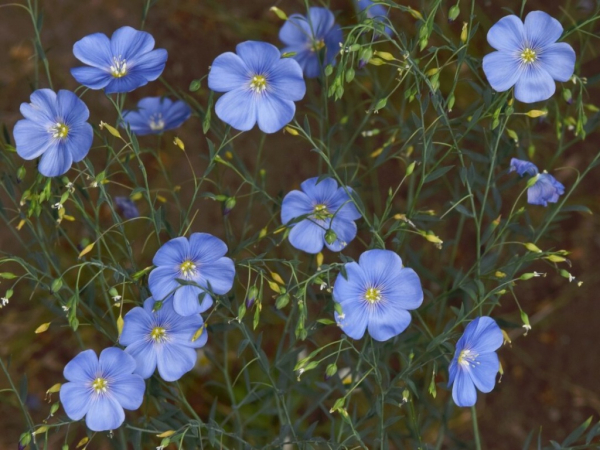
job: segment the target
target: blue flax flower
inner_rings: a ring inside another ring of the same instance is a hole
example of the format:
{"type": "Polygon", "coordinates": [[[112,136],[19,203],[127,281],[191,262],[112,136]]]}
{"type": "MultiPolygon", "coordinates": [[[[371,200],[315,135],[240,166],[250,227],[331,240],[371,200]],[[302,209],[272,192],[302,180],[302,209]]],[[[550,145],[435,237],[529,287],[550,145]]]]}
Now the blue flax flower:
{"type": "Polygon", "coordinates": [[[163,49],[154,49],[155,42],[153,37],[148,33],[125,26],[115,31],[110,39],[104,33],[94,33],[83,38],[74,44],[73,51],[75,57],[90,67],[79,67],[71,69],[71,73],[78,82],[87,87],[94,90],[105,89],[106,94],[117,93],[126,93],[157,79],[163,71],[167,60],[167,51],[163,49]]]}
{"type": "Polygon", "coordinates": [[[223,241],[207,233],[193,233],[190,238],[180,237],[170,240],[161,247],[154,256],[153,264],[157,266],[149,275],[149,288],[155,300],[169,300],[173,296],[174,309],[179,315],[189,316],[204,312],[212,306],[213,300],[211,293],[222,295],[228,292],[232,288],[235,271],[233,260],[224,256],[227,251],[227,246],[223,241]],[[177,282],[179,278],[183,283],[177,282]]]}
{"type": "Polygon", "coordinates": [[[289,242],[297,249],[314,254],[320,252],[325,244],[331,251],[340,251],[351,241],[356,237],[357,227],[354,221],[362,217],[347,193],[353,191],[348,187],[338,187],[338,183],[333,178],[326,178],[319,182],[317,177],[304,181],[301,185],[301,191],[295,190],[288,193],[283,200],[281,214],[282,223],[292,228],[289,234],[289,242]],[[294,219],[300,219],[297,223],[294,219]]]}
{"type": "Polygon", "coordinates": [[[156,301],[152,298],[148,298],[144,303],[143,307],[136,307],[127,313],[124,319],[124,325],[119,341],[122,345],[126,346],[125,352],[130,355],[136,360],[137,366],[135,372],[145,379],[151,377],[157,367],[161,378],[169,382],[177,380],[194,367],[197,357],[196,349],[205,345],[207,341],[207,332],[203,329],[198,339],[191,341],[195,334],[203,325],[202,317],[198,314],[185,317],[180,316],[174,311],[172,302],[165,302],[157,311],[152,312],[156,301]]]}
{"type": "Polygon", "coordinates": [[[529,103],[547,100],[555,93],[555,81],[567,82],[573,74],[576,56],[572,47],[566,43],[556,43],[564,30],[560,23],[543,11],[532,11],[527,16],[524,23],[515,15],[505,16],[490,28],[487,37],[488,43],[497,50],[483,57],[483,69],[493,89],[499,92],[505,91],[515,86],[514,94],[516,99],[525,103],[529,103]]]}
{"type": "Polygon", "coordinates": [[[561,195],[563,195],[565,190],[564,185],[557,180],[551,175],[546,172],[539,173],[537,166],[530,162],[512,158],[510,171],[516,171],[521,177],[526,173],[532,176],[537,176],[537,179],[533,185],[528,188],[528,204],[547,206],[548,203],[556,203],[561,195]]]}
{"type": "Polygon", "coordinates": [[[408,311],[419,307],[423,300],[423,290],[418,276],[414,270],[403,267],[401,258],[394,252],[389,250],[368,250],[361,255],[358,263],[352,262],[344,265],[347,278],[341,273],[337,276],[333,290],[333,299],[342,306],[342,314],[335,313],[336,323],[352,339],[361,339],[367,329],[372,338],[378,341],[385,341],[399,334],[407,328],[411,321],[411,316],[408,311]]]}
{"type": "Polygon", "coordinates": [[[68,171],[73,162],[78,162],[84,159],[88,153],[93,139],[93,131],[91,125],[87,122],[89,111],[86,105],[72,92],[65,90],[60,90],[57,94],[49,89],[39,89],[32,93],[30,97],[31,103],[22,103],[20,109],[25,119],[17,121],[13,132],[16,144],[16,151],[23,159],[30,160],[41,157],[38,168],[39,172],[44,176],[51,177],[62,175],[68,171]]]}
{"type": "Polygon", "coordinates": [[[496,375],[499,370],[499,360],[495,351],[503,344],[503,337],[502,332],[494,320],[489,317],[479,317],[472,321],[466,328],[462,336],[457,343],[454,357],[449,368],[449,380],[448,387],[453,386],[452,393],[453,399],[457,406],[466,407],[475,405],[477,397],[476,388],[485,393],[492,391],[495,385],[496,375]]]}
{"type": "Polygon", "coordinates": [[[386,7],[380,4],[375,3],[371,0],[358,0],[357,2],[358,8],[360,12],[365,12],[366,16],[371,19],[375,22],[381,22],[385,27],[385,33],[391,36],[392,35],[392,31],[390,27],[386,25],[387,21],[388,12],[386,7]]]}
{"type": "Polygon", "coordinates": [[[136,363],[133,357],[116,347],[111,347],[102,351],[99,360],[94,350],[87,350],[80,353],[67,364],[64,369],[64,377],[69,381],[61,386],[60,393],[60,400],[69,418],[73,420],[79,420],[86,416],[86,424],[89,429],[97,432],[117,429],[124,421],[124,409],[135,410],[141,406],[145,389],[145,384],[141,376],[133,373],[136,368],[136,363]]]}
{"type": "Polygon", "coordinates": [[[314,78],[320,75],[322,65],[334,64],[336,56],[339,52],[343,37],[341,29],[335,22],[334,14],[329,10],[321,7],[310,7],[308,16],[293,13],[279,31],[279,39],[287,46],[282,49],[281,53],[295,52],[294,58],[300,65],[307,78],[314,78]]]}
{"type": "Polygon", "coordinates": [[[138,135],[159,134],[165,131],[175,129],[182,125],[191,116],[191,108],[183,101],[173,101],[164,97],[147,97],[138,102],[136,111],[123,111],[123,124],[129,124],[131,131],[138,135]]]}
{"type": "Polygon", "coordinates": [[[125,219],[131,219],[136,218],[140,216],[139,211],[135,203],[128,197],[119,196],[114,198],[114,201],[117,207],[118,211],[122,214],[125,219]]]}
{"type": "Polygon", "coordinates": [[[258,121],[259,129],[266,133],[273,133],[280,130],[293,119],[295,112],[295,101],[301,100],[305,96],[306,87],[300,65],[293,58],[282,58],[278,49],[271,44],[254,41],[247,41],[237,45],[236,53],[228,52],[222,54],[214,60],[208,78],[209,88],[217,92],[226,92],[215,104],[215,110],[218,117],[237,130],[246,131],[251,130],[258,121]]]}

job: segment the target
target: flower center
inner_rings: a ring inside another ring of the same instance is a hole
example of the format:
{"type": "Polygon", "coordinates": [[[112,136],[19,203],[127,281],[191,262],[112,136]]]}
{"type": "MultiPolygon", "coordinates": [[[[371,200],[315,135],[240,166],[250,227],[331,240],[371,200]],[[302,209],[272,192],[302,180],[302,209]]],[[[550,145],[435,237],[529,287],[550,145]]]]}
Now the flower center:
{"type": "Polygon", "coordinates": [[[92,386],[96,394],[102,394],[107,392],[108,388],[108,383],[106,379],[104,378],[98,377],[93,381],[92,386]]]}
{"type": "Polygon", "coordinates": [[[197,267],[196,265],[193,261],[189,260],[185,260],[180,266],[180,271],[184,278],[189,279],[193,278],[196,275],[197,271],[197,267]]]}
{"type": "Polygon", "coordinates": [[[330,212],[328,211],[327,206],[326,204],[316,204],[313,210],[314,218],[318,220],[324,220],[332,216],[330,212]]]}
{"type": "Polygon", "coordinates": [[[166,341],[166,332],[165,328],[159,326],[155,326],[152,330],[150,334],[151,338],[157,343],[166,341]]]}
{"type": "Polygon", "coordinates": [[[312,42],[311,51],[313,52],[317,52],[326,46],[323,39],[320,40],[315,40],[312,42]]]}
{"type": "Polygon", "coordinates": [[[256,75],[252,77],[250,84],[250,89],[256,93],[260,93],[264,92],[267,88],[267,81],[265,76],[263,75],[256,75]]]}
{"type": "Polygon", "coordinates": [[[163,119],[162,113],[158,113],[152,115],[149,120],[149,125],[152,131],[159,131],[164,129],[165,125],[165,123],[163,119]]]}
{"type": "Polygon", "coordinates": [[[473,364],[479,355],[472,350],[466,349],[460,352],[458,359],[458,363],[463,366],[467,367],[470,365],[475,368],[475,364],[473,364]]]}
{"type": "Polygon", "coordinates": [[[121,78],[127,74],[127,65],[126,60],[120,56],[118,57],[113,57],[113,63],[110,67],[110,71],[113,77],[117,78],[121,78]]]}
{"type": "Polygon", "coordinates": [[[63,139],[67,137],[68,135],[69,129],[67,125],[63,123],[58,122],[53,126],[49,130],[52,135],[53,138],[58,139],[63,139]]]}
{"type": "Polygon", "coordinates": [[[368,288],[366,292],[364,297],[366,301],[367,301],[372,304],[373,304],[380,301],[381,299],[381,290],[376,288],[368,288]]]}
{"type": "Polygon", "coordinates": [[[529,48],[525,48],[521,53],[520,56],[523,62],[527,64],[533,63],[537,59],[537,55],[536,53],[533,49],[529,48]]]}

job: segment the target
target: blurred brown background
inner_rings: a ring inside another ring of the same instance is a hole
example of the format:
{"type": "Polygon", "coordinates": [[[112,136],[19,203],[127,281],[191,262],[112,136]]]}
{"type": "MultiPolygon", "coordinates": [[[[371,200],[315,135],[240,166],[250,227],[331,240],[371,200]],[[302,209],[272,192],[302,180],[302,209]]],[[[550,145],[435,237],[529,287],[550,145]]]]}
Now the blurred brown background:
{"type": "MultiPolygon", "coordinates": [[[[596,169],[571,200],[571,204],[585,204],[595,212],[593,216],[571,213],[570,219],[561,223],[562,246],[571,251],[572,271],[584,283],[581,288],[556,275],[533,280],[519,288],[520,301],[532,319],[533,330],[500,352],[505,374],[493,393],[480,396],[478,407],[485,449],[519,449],[530,430],[542,427],[544,444],[550,439],[560,440],[592,414],[597,420],[600,413],[600,394],[597,381],[600,359],[596,346],[600,332],[599,279],[597,269],[600,259],[598,168],[596,169]]],[[[205,76],[212,60],[223,51],[233,50],[238,42],[249,39],[277,43],[277,32],[282,22],[268,9],[275,4],[288,13],[303,11],[303,2],[299,0],[160,0],[151,8],[145,27],[156,38],[157,47],[168,49],[169,59],[163,76],[173,87],[185,89],[193,79],[205,76]]],[[[29,407],[38,424],[47,416],[48,408],[43,399],[45,390],[62,379],[62,367],[72,356],[57,334],[33,334],[45,313],[31,300],[17,292],[8,307],[0,309],[0,358],[12,357],[11,372],[17,381],[25,371],[29,379],[29,407]]],[[[55,88],[75,89],[76,83],[69,73],[70,68],[79,64],[71,53],[73,42],[92,32],[111,33],[124,24],[139,28],[143,4],[142,0],[92,0],[88,1],[48,0],[39,3],[45,12],[42,38],[50,63],[55,88]]],[[[18,104],[29,99],[33,75],[32,24],[24,10],[5,6],[0,11],[0,119],[10,130],[19,117],[18,104]]],[[[289,189],[313,174],[317,156],[308,148],[279,134],[268,138],[267,188],[273,193],[289,189]]],[[[25,427],[13,397],[2,393],[0,399],[0,449],[16,448],[18,437],[25,427]]],[[[489,51],[484,31],[504,13],[503,6],[519,10],[520,1],[477,1],[476,13],[481,24],[472,52],[480,56],[489,51]]],[[[561,18],[565,9],[574,20],[585,17],[588,2],[556,1],[549,5],[545,0],[528,1],[525,11],[540,9],[561,18]]],[[[567,150],[562,166],[583,167],[598,150],[598,135],[590,135],[585,142],[567,150]]],[[[178,132],[190,155],[207,151],[200,122],[194,117],[178,132]]],[[[93,122],[114,121],[114,113],[105,97],[88,93],[86,98],[93,122]]],[[[220,207],[216,202],[204,201],[202,213],[194,225],[218,234],[211,224],[220,223],[220,207]]],[[[165,94],[166,90],[158,81],[137,90],[128,96],[129,108],[144,96],[165,94]]],[[[350,1],[335,0],[331,8],[340,11],[339,21],[343,24],[354,23],[355,14],[350,1]]],[[[469,410],[459,411],[452,423],[468,439],[471,432],[469,410]]],[[[252,165],[259,135],[255,129],[245,138],[248,146],[247,164],[252,165]]],[[[580,75],[591,77],[599,72],[598,59],[586,61],[580,75]]],[[[414,21],[409,15],[392,15],[398,29],[411,28],[414,21]]],[[[0,229],[0,249],[11,252],[11,234],[0,229]]],[[[591,86],[588,104],[599,100],[597,86],[591,86]]],[[[498,313],[514,314],[514,305],[508,301],[498,313]]],[[[420,10],[430,6],[413,1],[401,3],[420,10]]],[[[459,35],[462,16],[450,29],[459,35]]],[[[205,82],[198,99],[205,104],[205,82]]],[[[0,389],[7,387],[5,377],[0,374],[0,389]]],[[[552,127],[548,127],[549,140],[553,139],[552,127]]],[[[446,12],[453,2],[441,8],[446,12]]],[[[436,436],[427,436],[432,443],[436,436]]]]}

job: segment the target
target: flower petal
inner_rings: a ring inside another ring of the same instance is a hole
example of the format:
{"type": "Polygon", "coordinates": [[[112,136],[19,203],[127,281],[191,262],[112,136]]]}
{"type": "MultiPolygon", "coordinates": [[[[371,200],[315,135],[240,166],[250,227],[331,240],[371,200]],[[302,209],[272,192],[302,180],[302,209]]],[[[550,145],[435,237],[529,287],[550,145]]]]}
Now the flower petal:
{"type": "Polygon", "coordinates": [[[89,110],[86,105],[77,95],[70,91],[66,90],[60,90],[57,95],[57,110],[58,116],[62,118],[69,127],[75,124],[87,121],[89,117],[89,110]]]}
{"type": "Polygon", "coordinates": [[[545,48],[539,55],[539,63],[549,74],[555,81],[565,82],[570,79],[574,72],[576,56],[575,52],[569,44],[565,43],[555,43],[545,48]]]}
{"type": "Polygon", "coordinates": [[[113,55],[111,49],[111,45],[110,41],[106,35],[102,33],[93,33],[76,42],[73,47],[73,54],[78,60],[88,65],[105,71],[109,69],[112,64],[113,55]]]}
{"type": "Polygon", "coordinates": [[[105,88],[114,78],[108,71],[103,70],[93,67],[78,67],[70,69],[71,74],[76,80],[76,81],[85,86],[96,90],[105,88]]]}
{"type": "Polygon", "coordinates": [[[297,101],[301,100],[304,96],[306,92],[306,84],[303,77],[301,65],[295,59],[289,58],[283,58],[275,63],[271,68],[268,75],[267,84],[268,87],[267,92],[269,96],[273,95],[280,99],[286,100],[297,101]]]}
{"type": "Polygon", "coordinates": [[[281,213],[281,220],[283,224],[288,224],[292,219],[307,215],[313,212],[314,206],[308,196],[303,192],[296,190],[294,190],[287,193],[282,202],[281,213]]]}
{"type": "Polygon", "coordinates": [[[336,190],[334,195],[328,200],[328,206],[331,212],[334,213],[336,218],[348,220],[357,220],[362,217],[359,211],[347,192],[351,193],[354,191],[349,187],[341,187],[336,190]]]}
{"type": "Polygon", "coordinates": [[[129,410],[135,410],[139,408],[143,401],[145,389],[145,384],[143,378],[137,374],[129,374],[118,377],[109,387],[110,392],[123,408],[129,410]]]}
{"type": "Polygon", "coordinates": [[[190,236],[189,243],[190,248],[189,255],[192,260],[202,263],[210,263],[218,260],[226,254],[228,250],[227,245],[220,239],[208,233],[194,233],[190,236]]]}
{"type": "Polygon", "coordinates": [[[486,353],[493,352],[499,348],[503,342],[503,336],[501,331],[495,320],[486,316],[475,318],[466,328],[463,335],[457,344],[457,348],[466,348],[471,349],[480,355],[486,353]]]}
{"type": "Polygon", "coordinates": [[[323,249],[324,241],[325,229],[309,219],[305,219],[293,226],[288,236],[289,241],[292,246],[307,253],[314,254],[318,253],[323,249]]]}
{"type": "Polygon", "coordinates": [[[66,143],[54,140],[46,149],[41,158],[38,169],[41,174],[47,177],[53,177],[62,175],[68,171],[74,161],[71,152],[66,148],[66,143]]]}
{"type": "Polygon", "coordinates": [[[550,174],[542,173],[535,184],[528,189],[528,204],[547,206],[547,202],[554,203],[558,201],[560,195],[564,194],[564,186],[559,182],[550,174]]]}
{"type": "Polygon", "coordinates": [[[516,158],[512,158],[510,164],[510,172],[516,171],[520,177],[526,173],[532,176],[538,175],[538,168],[533,163],[524,160],[520,160],[516,158]]]}
{"type": "Polygon", "coordinates": [[[321,7],[310,7],[308,16],[310,28],[313,32],[312,35],[319,39],[323,39],[325,36],[331,29],[334,26],[335,18],[333,14],[329,9],[321,7]]]}
{"type": "Polygon", "coordinates": [[[391,304],[382,304],[371,305],[366,309],[369,311],[368,318],[368,331],[372,338],[381,342],[391,339],[401,333],[407,328],[411,321],[411,316],[408,311],[397,308],[393,308],[391,304]]]}
{"type": "Polygon", "coordinates": [[[103,376],[107,378],[117,378],[123,375],[129,375],[133,373],[136,368],[135,360],[129,355],[122,350],[116,347],[109,347],[102,351],[99,358],[99,367],[103,376]]]}
{"type": "Polygon", "coordinates": [[[341,317],[337,312],[334,313],[335,321],[344,333],[352,339],[360,339],[364,336],[368,323],[368,315],[362,303],[360,302],[347,302],[342,305],[342,313],[341,317]]]}
{"type": "Polygon", "coordinates": [[[494,90],[498,92],[503,92],[513,87],[521,75],[520,62],[513,54],[503,51],[496,51],[484,56],[483,61],[483,69],[488,81],[494,90]]]}
{"type": "Polygon", "coordinates": [[[515,98],[524,103],[530,103],[547,100],[555,93],[555,82],[547,71],[540,65],[528,64],[522,71],[520,77],[515,86],[515,98]]]}
{"type": "Polygon", "coordinates": [[[454,401],[457,406],[466,407],[474,406],[477,399],[477,395],[475,387],[472,380],[467,372],[459,368],[457,371],[453,386],[452,395],[454,401]]]}
{"type": "MultiPolygon", "coordinates": [[[[45,117],[46,117],[53,122],[59,117],[59,112],[57,106],[57,94],[50,89],[39,89],[30,94],[31,106],[35,109],[44,113],[45,117]]],[[[31,120],[36,120],[34,116],[31,120]]],[[[25,102],[22,106],[27,104],[25,102]]]]}
{"type": "Polygon", "coordinates": [[[241,131],[247,131],[253,128],[256,123],[257,119],[256,103],[257,97],[253,92],[246,87],[242,87],[232,90],[226,93],[216,102],[215,111],[218,117],[223,121],[231,126],[235,129],[241,131]]]}
{"type": "Polygon", "coordinates": [[[294,116],[296,108],[294,102],[290,100],[286,100],[278,96],[267,91],[263,93],[256,103],[257,107],[257,119],[260,130],[268,134],[276,132],[280,130],[292,120],[294,116]]]}
{"type": "Polygon", "coordinates": [[[177,270],[172,266],[159,266],[151,271],[148,280],[148,285],[153,297],[160,301],[165,300],[181,285],[174,279],[179,277],[177,270]]]}
{"type": "Polygon", "coordinates": [[[411,310],[416,309],[422,304],[424,295],[420,280],[416,272],[412,269],[406,267],[401,269],[397,275],[389,279],[381,293],[382,297],[393,304],[395,309],[411,310]]]}
{"type": "Polygon", "coordinates": [[[236,52],[248,68],[252,73],[252,75],[265,75],[275,63],[280,60],[280,51],[273,45],[265,42],[253,41],[246,41],[236,46],[236,52]]]}
{"type": "Polygon", "coordinates": [[[230,291],[233,285],[235,274],[235,267],[233,261],[227,257],[223,257],[217,260],[209,262],[205,264],[201,264],[198,268],[201,279],[199,283],[202,286],[208,287],[209,282],[213,292],[219,295],[223,295],[230,291]]]}
{"type": "Polygon", "coordinates": [[[279,39],[287,46],[299,45],[304,46],[310,44],[312,34],[310,26],[305,16],[296,13],[289,16],[288,19],[281,28],[279,32],[279,39]]]}
{"type": "Polygon", "coordinates": [[[88,411],[90,407],[92,395],[93,395],[89,387],[82,383],[76,382],[68,382],[61,385],[59,395],[61,403],[68,417],[72,420],[76,421],[82,419],[88,411]]]}
{"type": "Polygon", "coordinates": [[[220,55],[213,61],[208,77],[208,88],[217,92],[226,92],[247,86],[252,74],[240,57],[234,53],[227,52],[220,55]]]}
{"type": "Polygon", "coordinates": [[[304,181],[301,185],[302,190],[314,203],[314,205],[319,204],[325,204],[331,207],[332,200],[337,198],[337,192],[338,186],[337,181],[332,178],[325,178],[320,180],[317,176],[304,181]]]}
{"type": "Polygon", "coordinates": [[[88,413],[86,416],[86,424],[89,429],[93,431],[105,431],[117,429],[124,421],[125,417],[123,409],[116,399],[111,396],[105,395],[93,397],[88,413]]]}
{"type": "Polygon", "coordinates": [[[494,352],[479,355],[469,368],[470,376],[477,389],[484,393],[491,392],[495,386],[496,376],[499,370],[500,365],[498,355],[494,352]]]}
{"type": "Polygon", "coordinates": [[[87,155],[91,147],[93,140],[93,127],[88,123],[80,123],[69,129],[69,134],[64,143],[66,149],[71,155],[74,162],[81,162],[87,155]]]}
{"type": "Polygon", "coordinates": [[[383,250],[375,249],[363,252],[359,259],[359,263],[371,285],[380,288],[393,285],[393,280],[400,276],[402,268],[402,260],[395,252],[388,250],[383,250]]]}
{"type": "Polygon", "coordinates": [[[153,259],[153,264],[157,266],[175,266],[177,267],[183,263],[190,255],[190,246],[187,238],[183,237],[179,237],[172,239],[162,245],[156,253],[153,259]]]}
{"type": "Polygon", "coordinates": [[[166,62],[168,58],[168,54],[166,50],[162,49],[156,49],[135,58],[135,64],[132,63],[132,66],[129,72],[124,78],[126,78],[136,74],[142,75],[147,81],[154,81],[161,75],[165,67],[166,62]]]}
{"type": "Polygon", "coordinates": [[[64,367],[63,374],[66,379],[74,382],[87,383],[95,378],[98,367],[98,359],[96,353],[92,350],[84,350],[77,355],[64,367]]]}
{"type": "Polygon", "coordinates": [[[357,227],[354,221],[349,221],[343,218],[335,217],[331,224],[331,229],[336,233],[337,239],[331,244],[325,243],[325,244],[329,250],[338,252],[342,250],[356,237],[357,231],[357,227]]]}
{"type": "Polygon", "coordinates": [[[145,340],[153,327],[153,316],[145,308],[139,307],[135,307],[126,314],[124,318],[124,322],[122,332],[119,338],[119,343],[124,346],[130,345],[137,341],[145,340]]]}
{"type": "Polygon", "coordinates": [[[166,381],[172,382],[178,380],[182,376],[193,368],[196,362],[197,357],[197,353],[195,349],[176,345],[167,345],[159,346],[157,357],[157,365],[160,376],[166,381]]]}
{"type": "Polygon", "coordinates": [[[196,340],[192,341],[192,338],[197,331],[203,326],[203,322],[202,318],[199,314],[183,317],[174,312],[177,316],[177,323],[167,332],[170,340],[175,345],[183,346],[193,348],[198,348],[203,347],[206,343],[208,338],[208,334],[205,327],[200,336],[196,340]]]}
{"type": "Polygon", "coordinates": [[[192,111],[188,104],[183,101],[179,100],[174,102],[166,108],[164,115],[165,123],[165,130],[169,130],[177,128],[181,126],[191,115],[192,111]]]}
{"type": "Polygon", "coordinates": [[[525,41],[525,32],[523,22],[516,15],[510,15],[504,17],[491,27],[487,35],[488,43],[497,50],[512,52],[520,51],[525,41]]]}
{"type": "Polygon", "coordinates": [[[150,378],[156,369],[157,361],[157,356],[152,341],[146,340],[146,335],[143,340],[137,340],[127,345],[125,352],[132,357],[133,357],[136,362],[136,368],[134,373],[139,375],[144,379],[150,378]]]}
{"type": "Polygon", "coordinates": [[[542,48],[554,43],[559,39],[563,31],[563,28],[559,21],[542,11],[531,11],[526,17],[524,23],[524,29],[528,45],[533,48],[542,48]]]}
{"type": "Polygon", "coordinates": [[[194,315],[205,311],[211,307],[213,303],[212,297],[201,289],[195,286],[187,285],[185,286],[181,286],[175,293],[173,297],[173,302],[174,309],[179,315],[186,316],[194,315]],[[199,296],[204,293],[205,294],[202,303],[199,302],[199,296]]]}
{"type": "Polygon", "coordinates": [[[17,121],[13,130],[17,153],[22,158],[26,160],[32,160],[42,155],[50,146],[54,145],[52,137],[49,132],[38,124],[27,119],[17,121]]]}
{"type": "MultiPolygon", "coordinates": [[[[119,78],[111,77],[108,83],[105,87],[105,94],[120,93],[125,93],[130,92],[138,88],[147,84],[148,80],[143,72],[137,71],[131,71],[124,76],[119,78]]],[[[86,85],[90,88],[92,86],[86,85]]]]}
{"type": "Polygon", "coordinates": [[[333,294],[334,301],[341,304],[344,306],[348,303],[363,303],[365,291],[368,287],[368,282],[364,270],[355,262],[344,264],[344,267],[347,277],[346,279],[341,273],[337,275],[334,285],[333,294]]]}
{"type": "Polygon", "coordinates": [[[155,41],[151,34],[143,31],[139,31],[129,26],[124,26],[115,31],[111,37],[111,48],[112,56],[118,57],[128,61],[135,59],[139,55],[141,55],[151,51],[155,45],[155,41]]]}

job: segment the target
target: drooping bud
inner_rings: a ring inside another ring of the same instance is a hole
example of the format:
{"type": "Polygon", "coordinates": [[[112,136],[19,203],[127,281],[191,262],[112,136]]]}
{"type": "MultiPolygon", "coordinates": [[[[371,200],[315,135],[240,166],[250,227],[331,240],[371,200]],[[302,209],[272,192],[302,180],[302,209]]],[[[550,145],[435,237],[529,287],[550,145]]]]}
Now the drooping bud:
{"type": "Polygon", "coordinates": [[[223,215],[228,215],[236,205],[236,201],[235,197],[230,197],[224,202],[223,215]]]}
{"type": "Polygon", "coordinates": [[[329,229],[325,234],[325,241],[330,245],[331,245],[337,240],[337,236],[335,232],[331,229],[329,229]]]}
{"type": "Polygon", "coordinates": [[[252,307],[255,302],[259,292],[258,288],[256,286],[252,286],[248,291],[246,299],[246,306],[249,310],[252,307]]]}
{"type": "Polygon", "coordinates": [[[451,7],[448,14],[448,20],[449,22],[453,22],[458,16],[460,13],[460,9],[458,5],[455,5],[451,7]]]}

